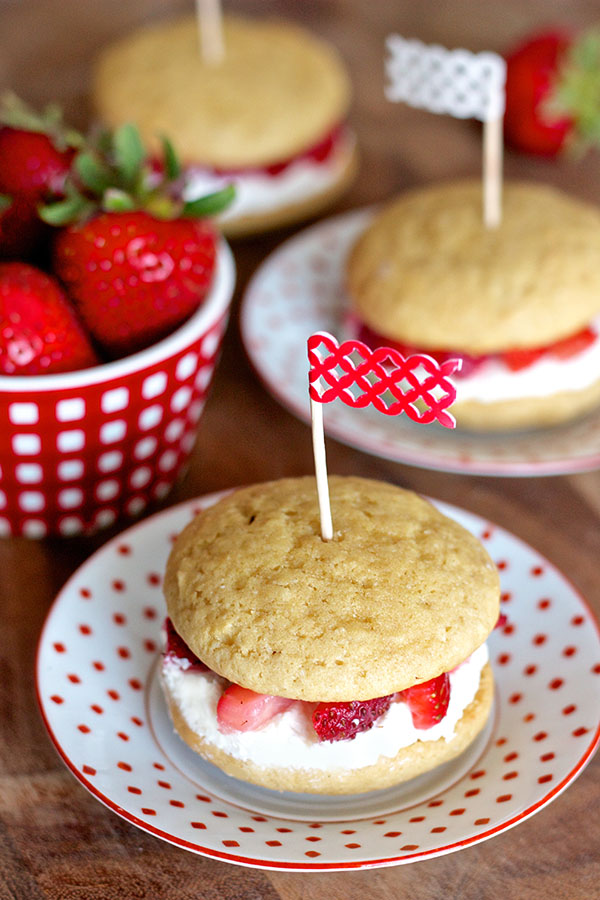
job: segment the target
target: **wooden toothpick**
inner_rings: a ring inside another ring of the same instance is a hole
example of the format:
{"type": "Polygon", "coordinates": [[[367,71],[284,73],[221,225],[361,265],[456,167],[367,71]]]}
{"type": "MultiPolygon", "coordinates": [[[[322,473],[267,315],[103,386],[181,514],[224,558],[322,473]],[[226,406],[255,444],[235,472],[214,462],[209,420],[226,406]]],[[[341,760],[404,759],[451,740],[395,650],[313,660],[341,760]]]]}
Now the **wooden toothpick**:
{"type": "Polygon", "coordinates": [[[225,53],[223,33],[222,10],[220,0],[196,0],[196,11],[200,49],[202,58],[206,64],[215,65],[223,60],[225,53]]]}
{"type": "Polygon", "coordinates": [[[323,405],[310,398],[311,409],[312,440],[321,527],[321,536],[324,541],[330,541],[333,537],[333,531],[328,484],[323,419],[323,405]]]}
{"type": "Polygon", "coordinates": [[[483,213],[485,227],[492,229],[499,226],[502,218],[503,122],[502,117],[485,120],[483,124],[483,213]]]}

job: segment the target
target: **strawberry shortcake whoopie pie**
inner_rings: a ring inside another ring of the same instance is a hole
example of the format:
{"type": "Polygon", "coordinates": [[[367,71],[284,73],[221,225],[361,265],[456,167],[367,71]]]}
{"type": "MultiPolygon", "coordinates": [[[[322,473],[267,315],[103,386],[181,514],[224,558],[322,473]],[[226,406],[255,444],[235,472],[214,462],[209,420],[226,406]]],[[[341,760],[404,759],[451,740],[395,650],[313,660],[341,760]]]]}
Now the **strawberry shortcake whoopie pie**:
{"type": "Polygon", "coordinates": [[[550,425],[580,416],[600,403],[600,209],[540,183],[510,182],[504,185],[502,222],[495,230],[483,227],[481,183],[471,179],[410,190],[380,211],[354,244],[347,261],[347,284],[350,308],[348,331],[371,346],[395,346],[405,353],[425,352],[438,359],[462,357],[462,371],[453,378],[458,394],[452,409],[458,425],[477,430],[515,429],[550,425]]]}
{"type": "Polygon", "coordinates": [[[390,786],[425,772],[460,754],[474,739],[488,721],[493,695],[493,680],[485,642],[499,615],[499,581],[497,571],[483,547],[470,533],[416,494],[385,483],[354,477],[332,476],[329,481],[335,537],[329,542],[321,539],[315,478],[309,477],[284,479],[239,489],[200,513],[177,538],[166,567],[167,639],[160,678],[176,732],[199,754],[230,775],[271,789],[326,794],[357,793],[390,786]]]}
{"type": "Polygon", "coordinates": [[[307,218],[333,202],[351,182],[357,165],[355,137],[346,123],[351,97],[351,84],[343,62],[334,47],[300,26],[281,20],[249,19],[228,15],[223,18],[223,55],[218,61],[206,60],[201,53],[198,24],[193,16],[161,22],[141,29],[108,46],[99,57],[95,71],[94,96],[99,118],[111,127],[135,120],[145,141],[156,146],[162,134],[169,134],[186,165],[187,195],[189,200],[232,182],[237,190],[235,200],[218,221],[226,236],[251,234],[307,218]]]}

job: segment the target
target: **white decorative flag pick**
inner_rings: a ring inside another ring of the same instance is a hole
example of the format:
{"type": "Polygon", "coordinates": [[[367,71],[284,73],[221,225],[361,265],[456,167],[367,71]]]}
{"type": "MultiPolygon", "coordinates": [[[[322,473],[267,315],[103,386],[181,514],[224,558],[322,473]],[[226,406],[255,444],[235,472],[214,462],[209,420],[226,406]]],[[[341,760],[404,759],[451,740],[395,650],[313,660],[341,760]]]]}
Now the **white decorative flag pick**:
{"type": "Polygon", "coordinates": [[[506,64],[502,57],[492,52],[473,53],[463,49],[449,50],[438,45],[427,45],[416,39],[410,40],[394,34],[387,37],[386,44],[389,55],[386,61],[386,71],[389,81],[385,89],[387,99],[394,102],[404,102],[413,107],[425,109],[433,113],[448,114],[458,118],[476,118],[484,123],[483,160],[484,220],[486,227],[497,227],[501,219],[502,155],[502,125],[505,103],[506,64]]]}

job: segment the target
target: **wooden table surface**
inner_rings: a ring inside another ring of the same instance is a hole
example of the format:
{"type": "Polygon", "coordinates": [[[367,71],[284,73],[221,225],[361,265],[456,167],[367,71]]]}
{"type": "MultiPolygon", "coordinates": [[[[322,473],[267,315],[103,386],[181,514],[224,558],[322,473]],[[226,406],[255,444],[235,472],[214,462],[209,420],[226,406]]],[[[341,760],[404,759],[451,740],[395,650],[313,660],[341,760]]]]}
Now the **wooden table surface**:
{"type": "MultiPolygon", "coordinates": [[[[104,534],[88,540],[0,541],[0,898],[76,900],[151,898],[166,900],[257,898],[352,900],[409,897],[413,900],[507,898],[556,900],[600,897],[600,824],[597,813],[600,790],[600,760],[596,758],[566,793],[531,819],[489,841],[437,859],[387,869],[341,873],[276,873],[239,867],[193,855],[142,832],[99,804],[67,771],[49,741],[36,706],[33,673],[36,642],[51,602],[72,571],[112,534],[104,534]]],[[[449,46],[501,50],[530,29],[550,24],[591,25],[597,9],[593,0],[523,0],[390,3],[385,0],[225,0],[226,8],[260,14],[268,11],[300,20],[336,44],[350,65],[356,92],[353,119],[364,155],[358,180],[339,208],[348,209],[386,198],[411,185],[480,170],[479,131],[474,125],[385,103],[382,92],[382,42],[390,30],[449,46]]],[[[600,605],[598,562],[600,554],[600,476],[597,472],[549,478],[486,478],[426,471],[373,457],[330,440],[328,446],[330,472],[384,478],[464,507],[506,527],[539,550],[568,575],[598,612],[600,605]]],[[[233,317],[189,472],[168,503],[239,484],[313,471],[309,429],[282,409],[262,388],[248,365],[241,345],[236,314],[247,278],[283,237],[277,234],[235,245],[239,279],[233,317]]],[[[192,7],[191,0],[1,0],[0,5],[0,86],[10,86],[34,103],[58,98],[75,124],[84,125],[90,120],[88,92],[91,59],[100,45],[141,22],[192,7]]],[[[507,153],[505,173],[555,183],[577,195],[600,202],[600,152],[592,152],[577,161],[548,162],[507,153]]]]}

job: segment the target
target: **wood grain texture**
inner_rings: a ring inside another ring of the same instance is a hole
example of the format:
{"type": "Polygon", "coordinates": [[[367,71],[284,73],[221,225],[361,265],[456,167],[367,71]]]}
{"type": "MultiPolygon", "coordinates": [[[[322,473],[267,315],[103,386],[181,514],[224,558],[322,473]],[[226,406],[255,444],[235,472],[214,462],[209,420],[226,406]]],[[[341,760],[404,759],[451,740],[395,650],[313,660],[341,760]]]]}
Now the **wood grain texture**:
{"type": "MultiPolygon", "coordinates": [[[[405,896],[415,900],[480,900],[500,896],[508,900],[588,900],[598,894],[600,764],[597,758],[557,802],[515,829],[465,851],[413,865],[353,873],[295,874],[256,871],[194,856],[137,830],[98,803],[66,771],[48,740],[36,707],[33,674],[36,641],[53,596],[78,565],[115,532],[89,539],[32,543],[18,539],[0,543],[0,900],[238,900],[313,900],[394,900],[405,896]]],[[[356,94],[352,115],[364,156],[360,176],[339,210],[386,199],[404,188],[434,179],[476,173],[481,161],[478,126],[388,104],[383,98],[382,51],[384,35],[394,31],[451,46],[501,50],[529,29],[557,21],[575,27],[591,24],[598,15],[594,0],[506,0],[502,4],[465,0],[398,4],[380,0],[225,0],[225,8],[253,14],[282,14],[302,22],[336,44],[351,68],[356,94]]],[[[381,460],[329,440],[328,455],[330,471],[386,479],[467,508],[507,528],[537,548],[569,576],[598,612],[600,605],[598,562],[600,554],[600,473],[559,478],[497,479],[429,472],[381,460]]],[[[169,498],[169,503],[221,488],[313,470],[309,430],[268,397],[248,364],[238,335],[237,312],[245,283],[260,262],[290,231],[241,242],[235,247],[239,278],[234,314],[187,478],[169,498]]],[[[190,8],[188,0],[3,0],[0,4],[0,87],[11,87],[36,104],[53,98],[62,101],[72,122],[82,126],[90,122],[90,62],[100,45],[138,24],[190,8]]],[[[573,161],[547,162],[507,153],[505,174],[553,183],[600,204],[600,152],[573,161]]]]}

